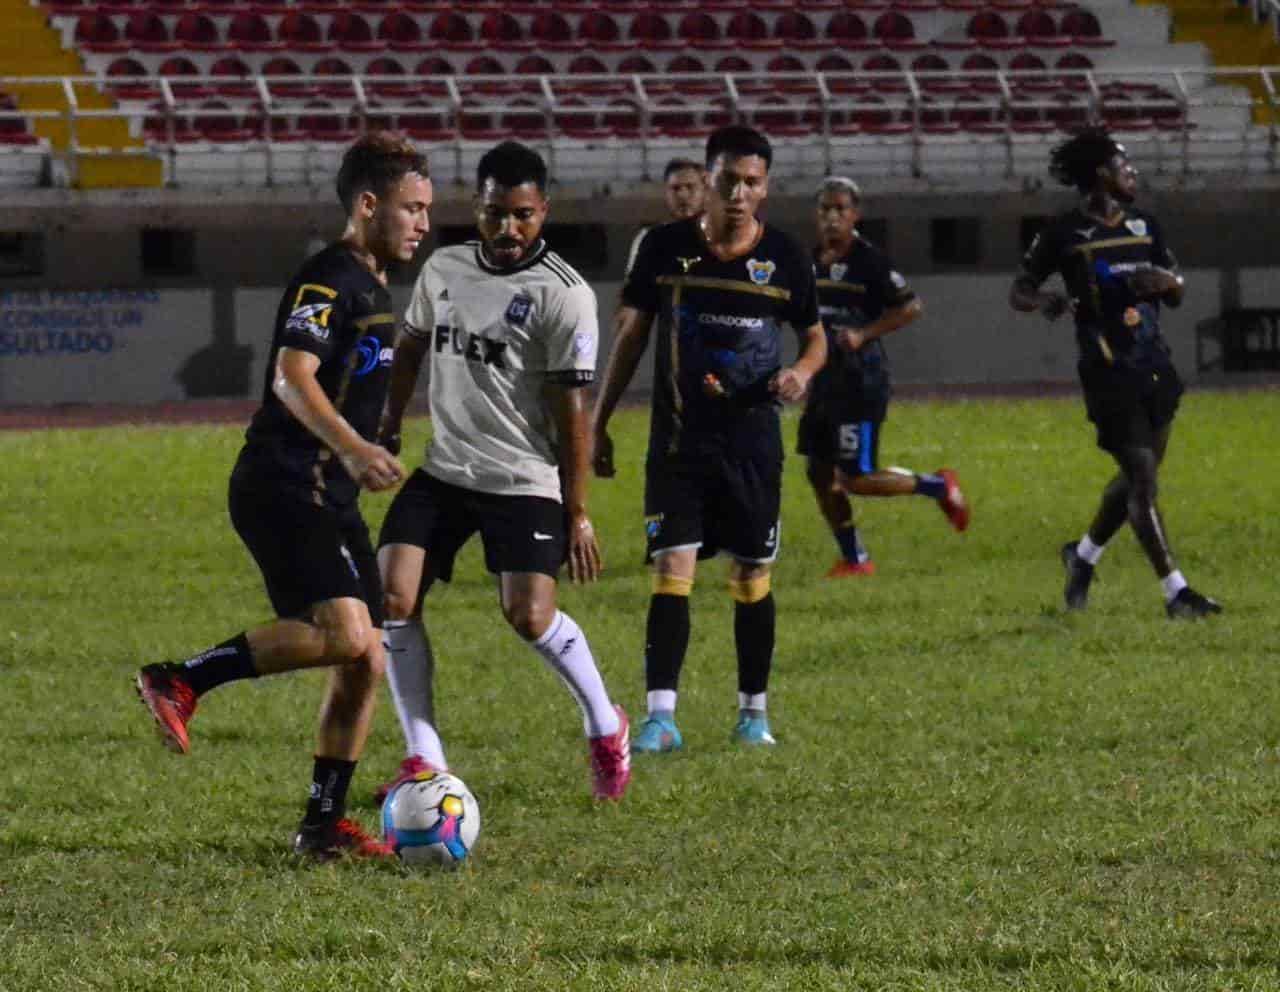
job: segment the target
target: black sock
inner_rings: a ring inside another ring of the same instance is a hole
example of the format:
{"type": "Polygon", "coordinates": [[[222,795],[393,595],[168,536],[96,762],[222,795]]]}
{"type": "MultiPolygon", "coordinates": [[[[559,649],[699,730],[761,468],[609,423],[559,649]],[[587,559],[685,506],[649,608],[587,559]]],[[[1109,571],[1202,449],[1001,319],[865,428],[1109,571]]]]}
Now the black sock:
{"type": "Polygon", "coordinates": [[[243,632],[235,637],[203,652],[178,665],[178,672],[198,696],[226,682],[257,677],[247,637],[243,632]]]}
{"type": "Polygon", "coordinates": [[[315,756],[313,778],[302,826],[306,828],[314,828],[336,822],[345,813],[345,799],[356,765],[355,761],[315,756]]]}
{"type": "Polygon", "coordinates": [[[647,622],[645,656],[646,690],[676,690],[690,635],[690,619],[689,598],[684,596],[656,593],[651,596],[647,622]]]}
{"type": "Polygon", "coordinates": [[[751,695],[764,693],[767,689],[775,641],[776,606],[771,592],[763,598],[753,603],[736,602],[734,628],[739,670],[739,692],[751,695]]]}

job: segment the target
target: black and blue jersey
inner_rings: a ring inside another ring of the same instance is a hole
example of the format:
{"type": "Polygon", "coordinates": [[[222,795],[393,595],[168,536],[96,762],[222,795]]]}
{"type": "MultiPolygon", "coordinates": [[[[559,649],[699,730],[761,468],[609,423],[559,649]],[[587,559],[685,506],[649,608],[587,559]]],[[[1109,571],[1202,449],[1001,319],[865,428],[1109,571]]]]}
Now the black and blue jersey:
{"type": "Polygon", "coordinates": [[[306,261],[288,286],[279,304],[268,360],[261,406],[250,423],[239,469],[250,473],[255,483],[278,484],[304,493],[310,502],[340,506],[354,503],[359,489],[333,453],[284,406],[272,388],[278,352],[283,346],[312,353],[321,360],[315,376],[328,399],[359,435],[371,442],[375,437],[388,389],[396,326],[391,297],[385,286],[341,244],[332,244],[306,261]]]}
{"type": "Polygon", "coordinates": [[[1038,286],[1054,273],[1060,273],[1068,294],[1074,298],[1077,336],[1082,366],[1162,367],[1168,365],[1168,350],[1159,328],[1160,306],[1158,300],[1138,300],[1128,286],[1128,277],[1136,272],[1157,267],[1174,270],[1177,264],[1166,243],[1159,223],[1149,213],[1126,207],[1115,224],[1106,224],[1077,208],[1055,219],[1036,237],[1022,260],[1022,275],[1038,286]]]}
{"type": "Polygon", "coordinates": [[[725,262],[712,254],[696,218],[655,227],[645,235],[621,294],[624,304],[655,316],[655,372],[649,456],[694,455],[709,451],[748,454],[782,452],[777,400],[768,389],[770,379],[782,366],[782,325],[787,322],[800,334],[819,321],[817,296],[811,260],[793,238],[762,222],[757,242],[741,256],[725,262]]]}
{"type": "Polygon", "coordinates": [[[838,343],[837,328],[867,326],[881,317],[886,310],[906,305],[916,297],[914,292],[886,255],[867,240],[856,236],[846,256],[828,265],[814,262],[822,323],[827,334],[828,360],[811,385],[810,404],[836,404],[843,408],[856,407],[865,410],[865,415],[854,419],[882,420],[889,399],[890,383],[887,356],[881,339],[870,340],[855,352],[844,349],[838,343]]]}

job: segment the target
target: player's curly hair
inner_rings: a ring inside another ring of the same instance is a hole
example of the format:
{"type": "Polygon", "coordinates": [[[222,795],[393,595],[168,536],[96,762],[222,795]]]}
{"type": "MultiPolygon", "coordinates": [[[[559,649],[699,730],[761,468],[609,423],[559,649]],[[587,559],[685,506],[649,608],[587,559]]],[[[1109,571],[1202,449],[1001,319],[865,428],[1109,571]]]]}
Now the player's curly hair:
{"type": "Polygon", "coordinates": [[[486,181],[491,179],[496,186],[510,189],[530,182],[540,191],[545,193],[548,181],[548,171],[545,161],[539,153],[528,146],[513,140],[506,140],[485,152],[477,166],[477,189],[483,190],[486,181]]]}
{"type": "Polygon", "coordinates": [[[1063,186],[1072,186],[1083,192],[1092,189],[1097,178],[1097,169],[1108,162],[1116,153],[1124,153],[1124,147],[1115,141],[1103,127],[1091,126],[1077,133],[1071,138],[1053,148],[1050,155],[1049,174],[1063,186]]]}
{"type": "Polygon", "coordinates": [[[350,213],[358,194],[368,191],[379,197],[384,197],[389,189],[410,173],[416,173],[425,178],[429,177],[427,158],[404,136],[390,130],[372,130],[362,135],[345,152],[337,175],[336,186],[337,195],[344,208],[350,213]]]}

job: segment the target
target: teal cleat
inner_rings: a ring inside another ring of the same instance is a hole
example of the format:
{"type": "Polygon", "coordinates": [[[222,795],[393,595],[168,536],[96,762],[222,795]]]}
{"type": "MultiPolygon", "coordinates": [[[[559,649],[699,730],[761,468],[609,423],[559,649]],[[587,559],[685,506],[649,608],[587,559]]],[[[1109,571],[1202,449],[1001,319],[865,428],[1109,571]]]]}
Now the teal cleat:
{"type": "Polygon", "coordinates": [[[674,713],[670,711],[655,711],[649,714],[631,743],[631,753],[663,753],[680,750],[682,746],[682,737],[674,721],[674,713]]]}
{"type": "Polygon", "coordinates": [[[738,720],[733,732],[733,736],[736,741],[744,745],[755,746],[772,746],[777,744],[776,740],[771,734],[766,713],[762,710],[741,709],[739,713],[738,720]]]}

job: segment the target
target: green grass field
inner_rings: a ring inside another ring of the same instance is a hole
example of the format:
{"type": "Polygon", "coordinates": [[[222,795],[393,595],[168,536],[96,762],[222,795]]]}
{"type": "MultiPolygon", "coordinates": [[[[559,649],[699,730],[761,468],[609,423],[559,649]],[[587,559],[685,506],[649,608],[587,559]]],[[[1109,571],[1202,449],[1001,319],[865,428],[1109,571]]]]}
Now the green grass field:
{"type": "MultiPolygon", "coordinates": [[[[308,781],[320,672],[228,686],[202,702],[188,759],[161,750],[130,683],[140,663],[185,655],[267,618],[266,597],[225,516],[225,479],[240,439],[238,427],[123,429],[0,434],[0,783],[0,990],[695,990],[1280,989],[1280,638],[1276,620],[1280,394],[1260,392],[1189,396],[1164,473],[1162,501],[1175,548],[1192,583],[1226,604],[1224,616],[1198,625],[1165,620],[1159,588],[1127,531],[1107,550],[1087,613],[1063,613],[1058,545],[1082,533],[1108,471],[1076,400],[899,403],[881,445],[885,464],[958,468],[975,509],[972,530],[961,537],[921,498],[863,503],[860,518],[881,572],[874,579],[823,581],[834,548],[813,507],[798,457],[788,461],[782,559],[775,574],[780,634],[770,703],[778,749],[740,753],[728,740],[736,708],[731,616],[722,562],[704,563],[693,595],[694,632],[680,700],[685,753],[636,761],[632,791],[620,806],[592,806],[577,707],[536,657],[504,627],[476,546],[466,550],[454,585],[433,591],[428,620],[439,661],[438,702],[451,761],[480,799],[485,824],[474,859],[458,873],[413,874],[388,865],[297,866],[286,852],[308,781]]],[[[594,484],[594,515],[606,549],[606,579],[561,599],[587,632],[612,690],[636,717],[643,711],[642,642],[647,593],[640,500],[645,415],[636,409],[618,417],[619,478],[594,484]]],[[[385,698],[354,787],[355,815],[374,823],[369,791],[401,758],[398,725],[385,698]]],[[[389,500],[366,500],[374,524],[389,500]]]]}

